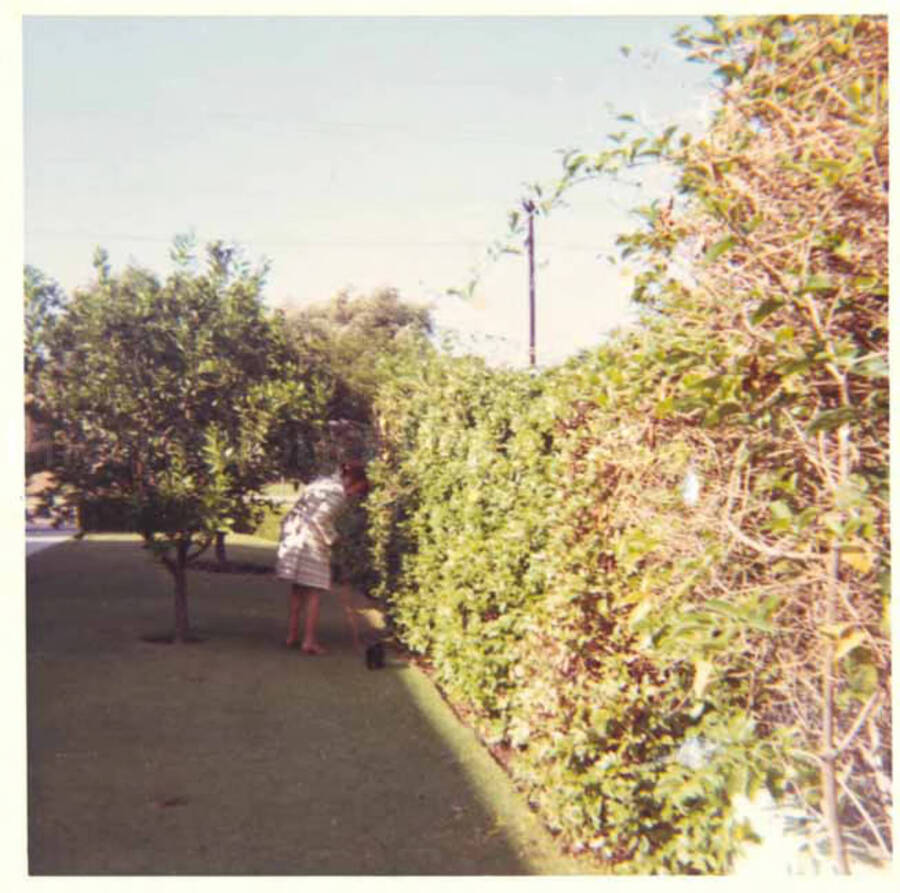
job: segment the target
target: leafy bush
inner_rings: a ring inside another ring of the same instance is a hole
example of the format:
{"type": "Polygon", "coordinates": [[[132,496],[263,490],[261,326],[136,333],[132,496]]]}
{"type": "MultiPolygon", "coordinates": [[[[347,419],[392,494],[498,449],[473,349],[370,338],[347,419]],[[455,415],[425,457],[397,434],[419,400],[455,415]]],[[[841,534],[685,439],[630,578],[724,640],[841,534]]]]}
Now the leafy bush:
{"type": "Polygon", "coordinates": [[[335,525],[339,538],[332,548],[332,560],[333,574],[336,580],[352,584],[367,593],[375,581],[368,550],[369,544],[367,533],[367,513],[365,505],[354,501],[346,504],[335,520],[335,525]]]}
{"type": "Polygon", "coordinates": [[[137,532],[137,526],[134,503],[131,499],[120,497],[103,497],[93,499],[87,498],[82,500],[79,505],[79,516],[81,529],[86,531],[119,532],[137,532]]]}
{"type": "Polygon", "coordinates": [[[399,383],[384,395],[385,450],[372,471],[378,485],[368,503],[380,585],[375,591],[389,602],[399,637],[433,665],[435,678],[451,699],[473,712],[474,721],[550,824],[575,852],[590,846],[613,862],[626,862],[632,870],[714,870],[721,868],[741,830],[728,828],[727,791],[767,779],[769,748],[753,738],[737,685],[692,698],[693,664],[643,647],[631,626],[642,600],[701,563],[692,553],[641,575],[640,562],[665,540],[665,532],[681,514],[677,485],[689,450],[686,442],[656,454],[633,439],[639,425],[612,427],[596,403],[580,399],[584,386],[614,375],[621,356],[609,355],[537,379],[522,373],[488,371],[479,360],[435,357],[409,390],[399,383]],[[674,760],[679,747],[693,735],[720,742],[723,751],[700,777],[674,760]],[[655,492],[613,473],[625,447],[630,453],[625,467],[649,478],[664,462],[670,469],[655,492]],[[644,516],[616,527],[615,500],[627,500],[644,516]]]}
{"type": "Polygon", "coordinates": [[[890,680],[888,511],[886,25],[880,18],[779,18],[713,22],[710,34],[682,38],[698,57],[715,61],[726,84],[708,138],[671,145],[671,131],[648,148],[643,138],[612,153],[570,160],[557,194],[648,153],[663,154],[682,170],[681,199],[646,209],[647,226],[621,243],[642,265],[635,296],[647,308],[641,329],[542,376],[488,369],[477,360],[400,354],[377,403],[382,447],[368,508],[377,593],[390,604],[398,634],[428,661],[447,695],[463,706],[542,815],[572,852],[592,851],[625,872],[722,872],[749,831],[731,817],[731,798],[764,785],[805,810],[811,842],[846,870],[850,856],[888,858],[890,853],[890,680]]]}

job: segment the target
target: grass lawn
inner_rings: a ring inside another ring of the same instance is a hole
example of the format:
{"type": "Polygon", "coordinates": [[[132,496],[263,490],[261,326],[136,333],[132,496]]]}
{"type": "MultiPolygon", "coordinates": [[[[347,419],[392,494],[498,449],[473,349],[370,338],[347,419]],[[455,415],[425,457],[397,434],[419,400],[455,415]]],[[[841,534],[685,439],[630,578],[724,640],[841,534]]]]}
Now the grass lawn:
{"type": "Polygon", "coordinates": [[[294,502],[299,496],[303,487],[302,483],[295,487],[291,481],[277,481],[266,485],[263,489],[263,495],[267,497],[279,500],[283,500],[288,506],[294,502]]]}
{"type": "MultiPolygon", "coordinates": [[[[172,589],[169,575],[142,550],[136,536],[90,536],[39,552],[27,560],[28,782],[30,873],[39,875],[120,874],[414,875],[559,874],[585,870],[560,855],[505,776],[419,672],[395,659],[385,671],[368,671],[352,646],[335,599],[324,602],[321,631],[330,654],[314,659],[282,647],[287,615],[287,586],[269,576],[191,572],[189,583],[191,621],[201,643],[180,646],[147,643],[142,637],[172,630],[172,589]]],[[[271,564],[273,545],[247,537],[229,537],[229,560],[271,564]]]]}

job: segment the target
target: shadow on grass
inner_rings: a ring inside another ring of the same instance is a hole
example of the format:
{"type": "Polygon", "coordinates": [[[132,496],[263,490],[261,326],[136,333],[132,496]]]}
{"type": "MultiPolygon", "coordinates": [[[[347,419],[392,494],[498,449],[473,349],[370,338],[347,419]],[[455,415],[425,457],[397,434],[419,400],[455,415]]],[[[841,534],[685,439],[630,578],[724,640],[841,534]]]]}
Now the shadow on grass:
{"type": "MultiPolygon", "coordinates": [[[[414,670],[398,665],[373,673],[354,652],[336,599],[323,599],[321,637],[330,654],[314,659],[283,647],[288,601],[287,586],[273,577],[195,572],[188,577],[191,624],[201,644],[160,646],[141,639],[172,631],[172,582],[134,538],[86,538],[35,554],[27,561],[28,757],[29,861],[31,874],[174,874],[421,875],[557,873],[549,839],[533,818],[509,806],[511,786],[469,735],[450,721],[445,707],[414,670]]],[[[230,559],[271,564],[274,548],[246,543],[229,547],[230,559]]]]}

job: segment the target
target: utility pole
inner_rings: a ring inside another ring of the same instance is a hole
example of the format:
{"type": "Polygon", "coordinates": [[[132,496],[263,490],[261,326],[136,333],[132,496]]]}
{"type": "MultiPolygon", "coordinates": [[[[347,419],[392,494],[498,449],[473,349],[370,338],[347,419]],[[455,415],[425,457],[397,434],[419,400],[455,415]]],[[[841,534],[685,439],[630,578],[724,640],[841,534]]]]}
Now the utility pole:
{"type": "Polygon", "coordinates": [[[524,209],[528,215],[528,234],[526,242],[529,256],[529,299],[530,321],[529,354],[530,366],[534,366],[536,361],[535,342],[535,286],[534,263],[534,215],[535,207],[533,202],[526,200],[523,204],[524,209]]]}

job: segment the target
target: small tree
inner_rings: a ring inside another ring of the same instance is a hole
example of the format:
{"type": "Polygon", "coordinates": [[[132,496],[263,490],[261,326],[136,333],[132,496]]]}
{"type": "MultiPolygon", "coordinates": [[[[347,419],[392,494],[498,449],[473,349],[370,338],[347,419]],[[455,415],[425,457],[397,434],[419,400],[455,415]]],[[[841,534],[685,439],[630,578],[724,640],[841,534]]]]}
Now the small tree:
{"type": "Polygon", "coordinates": [[[48,338],[49,354],[42,375],[42,407],[52,420],[57,451],[55,472],[61,485],[69,484],[84,497],[117,499],[126,505],[133,523],[173,576],[175,587],[175,641],[189,639],[186,576],[187,565],[208,547],[219,530],[230,531],[255,521],[265,503],[258,491],[276,471],[280,457],[279,442],[288,425],[313,427],[325,399],[313,373],[295,363],[280,318],[267,315],[260,301],[266,267],[251,270],[235,249],[218,242],[208,245],[206,269],[198,273],[184,242],[176,242],[177,270],[163,283],[147,270],[129,268],[119,277],[111,275],[104,251],[95,255],[96,281],[88,290],[77,292],[48,338]]]}

